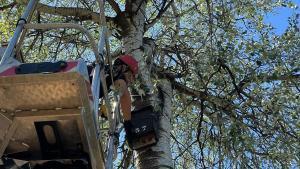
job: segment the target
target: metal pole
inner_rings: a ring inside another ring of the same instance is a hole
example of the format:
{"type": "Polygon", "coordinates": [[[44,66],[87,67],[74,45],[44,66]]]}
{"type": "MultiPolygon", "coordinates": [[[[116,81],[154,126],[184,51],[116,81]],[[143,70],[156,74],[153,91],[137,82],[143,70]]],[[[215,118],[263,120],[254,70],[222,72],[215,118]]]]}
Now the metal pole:
{"type": "MultiPolygon", "coordinates": [[[[104,74],[100,68],[100,64],[103,63],[103,59],[99,57],[104,55],[105,34],[106,29],[101,29],[100,35],[100,39],[98,43],[98,52],[96,56],[96,63],[93,75],[92,86],[91,85],[94,98],[94,114],[96,124],[98,120],[99,99],[101,82],[102,80],[102,85],[103,85],[105,89],[106,85],[105,78],[100,80],[101,76],[101,72],[102,73],[104,77],[104,74]]],[[[100,133],[99,134],[100,129],[99,128],[99,124],[97,124],[96,125],[97,127],[97,132],[98,138],[100,133]]],[[[109,98],[105,98],[106,104],[108,104],[107,99],[109,98]]],[[[108,92],[103,90],[103,92],[108,92]]],[[[111,109],[107,110],[109,112],[110,110],[111,109]]]]}
{"type": "Polygon", "coordinates": [[[113,165],[113,156],[114,140],[114,133],[110,133],[108,146],[108,152],[107,159],[105,165],[105,169],[112,169],[113,165]]]}
{"type": "Polygon", "coordinates": [[[100,128],[98,122],[98,116],[99,102],[100,80],[100,64],[96,64],[95,68],[94,69],[92,83],[92,91],[94,99],[93,105],[94,107],[94,122],[96,126],[97,132],[97,139],[101,138],[100,137],[100,128]]]}
{"type": "MultiPolygon", "coordinates": [[[[115,145],[115,140],[118,139],[116,140],[120,139],[116,136],[118,136],[120,132],[117,128],[116,124],[118,119],[117,118],[119,117],[116,117],[116,112],[120,112],[119,101],[118,99],[116,106],[114,110],[114,116],[111,122],[110,128],[111,127],[113,127],[109,129],[109,133],[108,148],[107,159],[105,165],[105,169],[112,169],[113,167],[114,149],[118,147],[118,145],[115,145]]],[[[115,155],[117,155],[116,153],[115,155]]]]}
{"type": "MultiPolygon", "coordinates": [[[[111,112],[111,107],[110,107],[108,98],[106,98],[107,93],[106,88],[106,79],[100,79],[102,80],[102,84],[104,88],[104,99],[105,99],[109,114],[108,116],[109,124],[109,132],[108,149],[107,158],[105,164],[105,168],[108,169],[112,169],[113,165],[113,158],[114,140],[117,139],[115,135],[116,121],[116,117],[111,117],[114,115],[115,111],[114,109],[113,114],[109,113],[111,112]]],[[[106,42],[106,49],[108,52],[109,54],[109,46],[107,38],[107,31],[105,15],[104,10],[104,6],[105,0],[98,0],[100,9],[100,37],[98,45],[99,53],[102,56],[104,56],[104,46],[106,42]]],[[[111,61],[108,55],[108,62],[110,66],[111,68],[112,66],[111,61]]],[[[100,77],[103,78],[103,77],[104,76],[100,77]]]]}
{"type": "Polygon", "coordinates": [[[26,24],[27,20],[30,16],[31,13],[38,1],[36,0],[30,0],[30,1],[27,6],[25,11],[21,17],[18,22],[18,24],[15,31],[13,36],[9,43],[7,48],[1,60],[0,65],[4,64],[9,57],[11,57],[12,54],[16,44],[17,43],[24,26],[26,24]]]}

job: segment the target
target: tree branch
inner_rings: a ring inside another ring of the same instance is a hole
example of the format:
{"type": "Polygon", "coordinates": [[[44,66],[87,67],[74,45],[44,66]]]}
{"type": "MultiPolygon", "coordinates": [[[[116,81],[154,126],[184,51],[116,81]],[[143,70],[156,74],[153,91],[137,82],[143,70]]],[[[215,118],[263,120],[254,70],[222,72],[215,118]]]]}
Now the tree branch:
{"type": "Polygon", "coordinates": [[[175,17],[175,22],[176,24],[175,29],[175,33],[174,31],[175,35],[174,34],[175,38],[173,38],[171,44],[175,44],[175,41],[178,41],[179,36],[178,33],[179,35],[180,23],[180,17],[178,13],[177,7],[176,6],[174,1],[173,3],[171,3],[172,10],[175,17]]]}
{"type": "MultiPolygon", "coordinates": [[[[239,107],[233,104],[230,100],[227,100],[223,98],[218,98],[220,97],[210,95],[206,92],[196,90],[186,86],[182,84],[175,80],[175,79],[180,77],[179,75],[174,73],[172,74],[170,71],[166,70],[156,67],[152,68],[157,74],[158,76],[162,78],[166,78],[170,80],[173,86],[176,90],[189,96],[192,96],[198,98],[202,100],[205,100],[214,104],[226,111],[231,111],[239,107]]],[[[300,75],[298,74],[293,75],[273,76],[266,76],[262,74],[256,77],[253,77],[244,82],[249,83],[255,81],[257,78],[262,80],[262,82],[269,81],[281,80],[285,80],[300,79],[300,75]]]]}
{"type": "Polygon", "coordinates": [[[170,74],[169,72],[165,71],[158,70],[158,68],[156,68],[155,72],[162,78],[166,78],[170,80],[174,88],[178,91],[187,95],[192,96],[198,98],[202,100],[205,100],[212,103],[216,105],[224,110],[230,111],[234,109],[234,105],[229,101],[218,97],[209,95],[205,92],[196,90],[188,87],[180,83],[175,80],[174,75],[170,74]]]}
{"type": "MultiPolygon", "coordinates": [[[[163,5],[162,7],[159,11],[158,16],[157,14],[156,18],[153,19],[151,23],[150,21],[150,23],[145,25],[145,31],[146,31],[156,23],[157,23],[157,22],[167,10],[171,5],[172,4],[174,0],[171,0],[167,5],[163,5]]],[[[165,0],[164,2],[165,4],[167,0],[165,0]]]]}
{"type": "Polygon", "coordinates": [[[242,94],[247,97],[253,100],[254,100],[253,98],[248,95],[248,94],[244,92],[242,88],[238,87],[236,83],[235,76],[228,66],[225,63],[222,59],[218,59],[218,61],[221,67],[223,67],[229,74],[232,80],[232,83],[235,89],[238,93],[238,94],[243,101],[245,101],[242,95],[240,94],[242,94]]]}
{"type": "Polygon", "coordinates": [[[17,3],[15,1],[11,3],[3,6],[0,6],[0,11],[2,11],[9,8],[13,8],[17,3]]]}
{"type": "MultiPolygon", "coordinates": [[[[78,17],[81,21],[90,20],[96,23],[99,23],[100,17],[99,13],[88,10],[84,8],[70,7],[54,7],[39,3],[37,6],[37,11],[38,11],[49,14],[63,16],[71,16],[78,17]]],[[[26,5],[27,1],[21,0],[19,1],[18,1],[15,3],[22,5],[26,5]]],[[[106,21],[108,22],[113,21],[113,18],[109,17],[106,17],[106,21]]]]}
{"type": "MultiPolygon", "coordinates": [[[[292,73],[293,72],[282,75],[274,75],[276,74],[270,75],[266,73],[263,73],[259,75],[251,75],[248,77],[247,77],[241,81],[239,83],[237,86],[240,90],[244,90],[242,89],[246,87],[246,85],[256,81],[265,82],[278,81],[276,80],[283,81],[287,81],[296,80],[300,79],[300,74],[294,74],[292,73]]],[[[229,93],[230,95],[234,94],[237,90],[236,89],[229,93]]]]}
{"type": "Polygon", "coordinates": [[[131,0],[125,0],[125,10],[126,12],[130,12],[131,10],[132,3],[131,0]]]}
{"type": "Polygon", "coordinates": [[[116,13],[117,13],[117,15],[121,13],[122,12],[118,4],[119,3],[117,3],[113,0],[108,0],[108,2],[116,13]]]}

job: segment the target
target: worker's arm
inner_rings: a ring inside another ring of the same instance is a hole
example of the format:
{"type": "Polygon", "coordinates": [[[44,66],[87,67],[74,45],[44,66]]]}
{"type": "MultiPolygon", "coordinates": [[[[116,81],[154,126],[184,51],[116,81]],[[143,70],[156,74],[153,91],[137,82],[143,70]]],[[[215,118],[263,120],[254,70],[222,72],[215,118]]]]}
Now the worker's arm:
{"type": "Polygon", "coordinates": [[[127,85],[125,81],[121,79],[114,81],[115,88],[119,91],[120,95],[120,104],[123,115],[124,121],[128,121],[131,120],[131,98],[127,85]]]}

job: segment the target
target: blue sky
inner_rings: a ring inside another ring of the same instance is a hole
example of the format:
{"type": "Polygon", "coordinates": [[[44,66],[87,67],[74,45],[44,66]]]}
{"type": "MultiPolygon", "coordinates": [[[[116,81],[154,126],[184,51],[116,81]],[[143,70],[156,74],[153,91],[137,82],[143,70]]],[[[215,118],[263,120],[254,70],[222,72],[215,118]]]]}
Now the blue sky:
{"type": "Polygon", "coordinates": [[[264,19],[265,24],[266,23],[270,23],[274,28],[274,34],[275,32],[278,36],[279,35],[283,34],[288,25],[288,18],[294,14],[296,13],[300,14],[300,0],[293,0],[293,1],[297,6],[297,8],[296,9],[292,9],[287,7],[280,7],[276,8],[273,12],[266,15],[264,19]]]}

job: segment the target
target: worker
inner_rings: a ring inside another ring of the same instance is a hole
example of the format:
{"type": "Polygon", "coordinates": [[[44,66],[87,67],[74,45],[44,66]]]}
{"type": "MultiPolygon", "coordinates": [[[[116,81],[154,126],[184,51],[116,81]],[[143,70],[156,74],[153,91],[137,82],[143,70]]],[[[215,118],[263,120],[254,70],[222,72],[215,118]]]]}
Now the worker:
{"type": "MultiPolygon", "coordinates": [[[[131,96],[128,89],[128,85],[130,85],[135,79],[138,73],[138,63],[134,58],[133,56],[129,55],[121,55],[114,61],[112,71],[114,84],[114,88],[119,92],[120,96],[120,104],[121,110],[123,114],[124,123],[124,127],[126,132],[127,139],[131,140],[130,139],[131,136],[129,131],[131,127],[131,96]]],[[[108,66],[106,66],[105,74],[108,74],[107,78],[106,76],[106,81],[107,89],[110,89],[111,84],[112,86],[110,71],[108,66]]],[[[102,85],[100,88],[100,93],[99,98],[102,98],[104,95],[102,85]]],[[[107,116],[107,111],[102,109],[102,113],[107,116]]],[[[89,72],[91,72],[92,68],[90,65],[88,68],[89,72]]],[[[103,105],[102,108],[104,108],[103,105]]]]}

